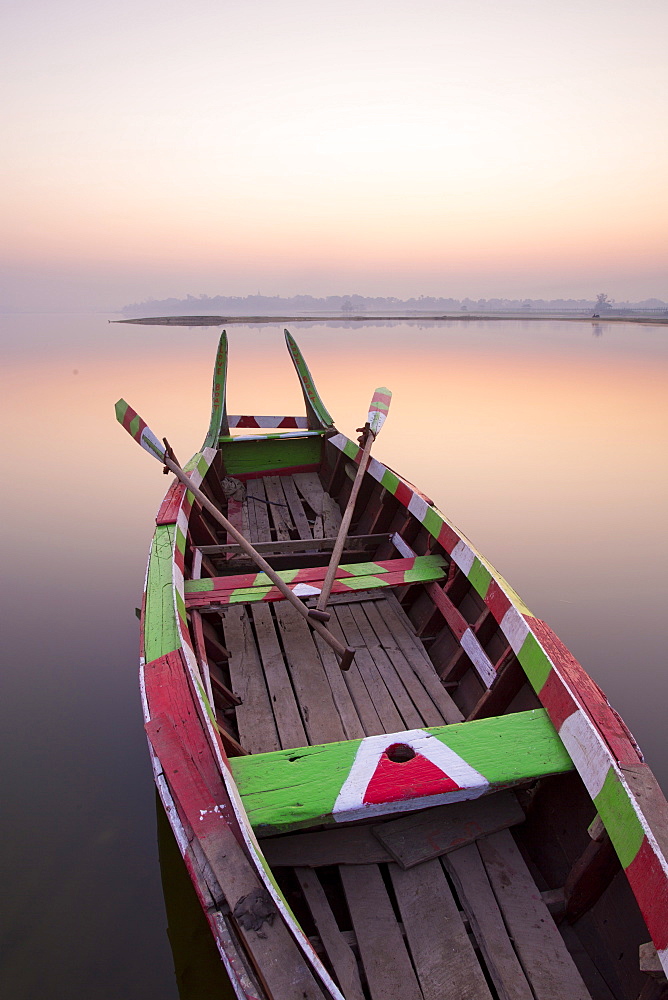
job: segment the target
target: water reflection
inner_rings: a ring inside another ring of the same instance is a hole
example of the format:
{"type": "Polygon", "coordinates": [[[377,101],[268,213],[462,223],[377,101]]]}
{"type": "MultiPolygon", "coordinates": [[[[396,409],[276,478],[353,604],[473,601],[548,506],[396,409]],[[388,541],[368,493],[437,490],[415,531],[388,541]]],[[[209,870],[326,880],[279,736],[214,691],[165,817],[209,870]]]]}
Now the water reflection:
{"type": "MultiPolygon", "coordinates": [[[[108,325],[105,317],[17,317],[2,318],[7,359],[1,375],[6,466],[4,559],[5,663],[1,728],[4,747],[1,796],[8,823],[4,849],[2,994],[16,999],[94,996],[97,1000],[177,998],[155,847],[152,785],[137,691],[137,630],[133,610],[139,601],[152,521],[166,483],[157,465],[129,441],[113,418],[113,402],[123,395],[183,457],[199,447],[208,424],[210,374],[218,330],[108,325]]],[[[668,340],[664,326],[606,324],[604,337],[591,337],[589,322],[516,320],[292,326],[336,423],[350,436],[361,423],[375,385],[388,384],[395,394],[376,454],[426,491],[506,576],[536,614],[550,622],[622,713],[666,787],[663,706],[668,695],[665,598],[655,570],[668,556],[665,526],[668,473],[665,456],[668,340]]],[[[302,398],[278,326],[230,327],[229,412],[302,413],[302,398]]]]}

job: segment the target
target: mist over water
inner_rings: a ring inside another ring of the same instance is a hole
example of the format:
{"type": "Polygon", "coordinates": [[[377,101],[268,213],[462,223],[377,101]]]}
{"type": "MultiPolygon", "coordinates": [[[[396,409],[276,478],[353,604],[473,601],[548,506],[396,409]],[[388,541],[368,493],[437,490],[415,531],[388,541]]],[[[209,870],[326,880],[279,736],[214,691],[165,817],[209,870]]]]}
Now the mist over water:
{"type": "MultiPolygon", "coordinates": [[[[13,999],[90,997],[102,1000],[177,997],[158,868],[154,797],[137,684],[138,632],[136,619],[153,519],[168,480],[114,422],[113,403],[123,395],[159,435],[167,435],[182,462],[200,446],[208,425],[211,371],[219,330],[109,325],[105,316],[2,317],[6,362],[1,375],[5,453],[3,596],[6,645],[2,700],[4,848],[1,991],[13,999]]],[[[664,787],[668,788],[663,709],[667,696],[665,587],[660,583],[666,559],[668,332],[664,326],[526,320],[291,326],[337,426],[351,437],[363,420],[374,388],[384,383],[394,391],[391,411],[373,453],[425,491],[505,576],[537,616],[549,622],[623,715],[664,787]]],[[[279,326],[230,327],[229,413],[302,414],[303,404],[279,326]]]]}

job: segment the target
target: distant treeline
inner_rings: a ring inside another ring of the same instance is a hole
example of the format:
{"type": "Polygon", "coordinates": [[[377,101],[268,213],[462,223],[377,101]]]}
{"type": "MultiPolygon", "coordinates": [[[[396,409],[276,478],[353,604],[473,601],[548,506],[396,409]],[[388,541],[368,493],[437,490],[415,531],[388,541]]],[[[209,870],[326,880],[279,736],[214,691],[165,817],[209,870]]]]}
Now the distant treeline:
{"type": "Polygon", "coordinates": [[[358,294],[321,297],[302,295],[287,297],[256,294],[245,296],[188,296],[184,299],[172,298],[160,300],[153,299],[125,306],[120,312],[129,317],[168,316],[186,313],[192,315],[203,313],[235,316],[340,314],[344,315],[416,313],[443,314],[466,312],[582,312],[596,309],[608,312],[667,309],[668,304],[655,298],[637,302],[618,302],[608,299],[602,304],[598,295],[590,299],[517,299],[495,298],[474,300],[470,298],[461,299],[427,296],[406,299],[364,296],[358,294]]]}

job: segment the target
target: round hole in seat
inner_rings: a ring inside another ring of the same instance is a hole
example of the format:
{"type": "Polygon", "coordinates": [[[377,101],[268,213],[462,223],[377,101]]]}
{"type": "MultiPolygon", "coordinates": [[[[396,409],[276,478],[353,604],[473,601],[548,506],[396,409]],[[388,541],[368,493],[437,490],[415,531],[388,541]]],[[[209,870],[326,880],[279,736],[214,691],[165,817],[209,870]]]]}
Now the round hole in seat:
{"type": "Polygon", "coordinates": [[[395,763],[404,763],[411,760],[416,756],[414,751],[409,745],[398,743],[387,748],[385,752],[388,759],[395,763]]]}

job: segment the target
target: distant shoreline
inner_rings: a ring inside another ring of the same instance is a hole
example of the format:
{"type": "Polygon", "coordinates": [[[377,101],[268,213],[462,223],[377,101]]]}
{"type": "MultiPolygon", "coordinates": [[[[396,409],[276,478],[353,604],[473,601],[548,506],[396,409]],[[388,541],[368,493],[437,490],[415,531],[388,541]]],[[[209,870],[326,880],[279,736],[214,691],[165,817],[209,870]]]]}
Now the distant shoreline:
{"type": "Polygon", "coordinates": [[[343,323],[422,322],[506,320],[560,320],[570,322],[603,323],[635,323],[647,325],[668,325],[668,317],[635,315],[627,316],[573,316],[561,314],[532,313],[454,313],[437,315],[423,314],[372,315],[368,314],[345,316],[340,315],[292,316],[209,316],[203,315],[181,316],[145,317],[127,319],[109,320],[110,323],[119,323],[143,325],[193,326],[221,326],[235,324],[243,325],[313,323],[332,322],[343,323]]]}

